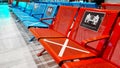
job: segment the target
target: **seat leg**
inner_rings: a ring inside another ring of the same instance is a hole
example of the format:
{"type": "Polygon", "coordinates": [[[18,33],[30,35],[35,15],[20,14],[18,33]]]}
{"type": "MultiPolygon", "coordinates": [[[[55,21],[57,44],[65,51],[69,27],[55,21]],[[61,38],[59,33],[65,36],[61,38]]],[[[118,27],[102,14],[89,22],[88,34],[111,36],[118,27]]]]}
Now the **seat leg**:
{"type": "Polygon", "coordinates": [[[37,54],[38,57],[42,55],[44,51],[45,52],[47,50],[43,49],[44,50],[40,51],[41,52],[37,54]]]}
{"type": "Polygon", "coordinates": [[[32,38],[28,41],[31,42],[36,38],[33,36],[34,37],[30,37],[32,38]]]}
{"type": "Polygon", "coordinates": [[[20,20],[16,19],[15,23],[16,21],[16,23],[20,22],[20,20]]]}

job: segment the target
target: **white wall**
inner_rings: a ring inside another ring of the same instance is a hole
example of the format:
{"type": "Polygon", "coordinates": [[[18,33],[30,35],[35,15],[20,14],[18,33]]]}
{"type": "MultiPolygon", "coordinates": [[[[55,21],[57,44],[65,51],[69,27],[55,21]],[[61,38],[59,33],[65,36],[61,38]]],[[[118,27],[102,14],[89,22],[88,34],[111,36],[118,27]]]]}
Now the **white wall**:
{"type": "Polygon", "coordinates": [[[120,0],[105,0],[105,2],[114,3],[120,3],[120,0]]]}

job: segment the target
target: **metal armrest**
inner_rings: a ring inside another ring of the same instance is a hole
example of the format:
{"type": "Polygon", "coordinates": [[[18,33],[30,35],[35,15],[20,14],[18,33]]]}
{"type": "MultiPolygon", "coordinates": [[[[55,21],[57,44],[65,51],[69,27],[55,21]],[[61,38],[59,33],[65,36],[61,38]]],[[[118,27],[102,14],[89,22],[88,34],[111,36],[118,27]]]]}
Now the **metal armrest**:
{"type": "Polygon", "coordinates": [[[50,20],[50,19],[54,20],[56,18],[41,18],[40,21],[45,20],[50,20]]]}
{"type": "Polygon", "coordinates": [[[88,44],[86,43],[88,43],[100,40],[109,38],[111,36],[107,35],[102,35],[104,36],[99,36],[92,38],[87,39],[82,41],[81,44],[84,46],[88,44]]]}
{"type": "Polygon", "coordinates": [[[54,20],[56,18],[42,18],[39,20],[43,23],[45,23],[45,24],[50,26],[52,24],[47,24],[49,23],[42,21],[45,20],[50,20],[50,19],[54,20]]]}
{"type": "Polygon", "coordinates": [[[43,15],[41,14],[31,14],[34,15],[43,15]]]}

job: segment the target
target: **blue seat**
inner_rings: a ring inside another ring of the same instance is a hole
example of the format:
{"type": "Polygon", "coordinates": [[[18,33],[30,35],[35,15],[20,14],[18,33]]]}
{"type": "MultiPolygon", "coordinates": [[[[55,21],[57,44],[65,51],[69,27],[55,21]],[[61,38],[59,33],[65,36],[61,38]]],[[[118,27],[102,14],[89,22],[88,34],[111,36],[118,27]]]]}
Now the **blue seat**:
{"type": "Polygon", "coordinates": [[[63,4],[60,2],[54,2],[55,4],[60,6],[61,5],[63,4]]]}
{"type": "Polygon", "coordinates": [[[27,6],[27,2],[18,2],[18,7],[19,9],[24,11],[26,6],[27,6]]]}
{"type": "Polygon", "coordinates": [[[31,14],[33,7],[34,9],[34,4],[36,3],[32,2],[28,2],[24,12],[29,13],[27,14],[31,14]]]}
{"type": "Polygon", "coordinates": [[[49,2],[49,4],[57,5],[57,3],[52,1],[53,2],[49,2]]]}
{"type": "Polygon", "coordinates": [[[34,9],[32,11],[31,15],[36,18],[38,19],[42,17],[44,13],[47,6],[47,4],[39,3],[39,5],[37,4],[35,4],[34,9]]]}
{"type": "Polygon", "coordinates": [[[84,2],[82,3],[81,3],[83,7],[92,8],[98,8],[98,5],[96,3],[84,2]]]}
{"type": "Polygon", "coordinates": [[[34,9],[34,4],[36,3],[33,2],[28,2],[26,7],[25,8],[24,12],[20,11],[21,12],[14,12],[14,14],[18,17],[24,17],[25,16],[26,17],[30,15],[32,11],[33,7],[34,9]]]}
{"type": "Polygon", "coordinates": [[[27,7],[27,2],[20,2],[17,4],[19,5],[14,8],[12,8],[13,13],[15,14],[25,10],[26,5],[27,7]]]}
{"type": "Polygon", "coordinates": [[[46,4],[39,3],[35,3],[34,8],[32,10],[31,14],[24,13],[20,15],[18,15],[18,19],[23,22],[24,21],[32,21],[36,22],[40,20],[38,19],[42,17],[46,7],[46,4]]]}
{"type": "Polygon", "coordinates": [[[62,2],[61,1],[62,5],[69,6],[73,6],[68,2],[62,2]]]}
{"type": "Polygon", "coordinates": [[[47,28],[52,22],[52,18],[54,18],[55,14],[56,14],[58,5],[47,4],[46,10],[45,11],[43,15],[44,16],[40,18],[44,20],[40,21],[38,19],[38,22],[29,21],[25,21],[22,23],[26,26],[25,27],[29,28],[30,27],[34,27],[47,28]]]}
{"type": "Polygon", "coordinates": [[[16,7],[16,3],[18,2],[14,1],[13,1],[10,7],[14,7],[12,8],[16,7]]]}
{"type": "Polygon", "coordinates": [[[69,3],[73,6],[82,7],[82,6],[81,2],[71,2],[69,3]]]}

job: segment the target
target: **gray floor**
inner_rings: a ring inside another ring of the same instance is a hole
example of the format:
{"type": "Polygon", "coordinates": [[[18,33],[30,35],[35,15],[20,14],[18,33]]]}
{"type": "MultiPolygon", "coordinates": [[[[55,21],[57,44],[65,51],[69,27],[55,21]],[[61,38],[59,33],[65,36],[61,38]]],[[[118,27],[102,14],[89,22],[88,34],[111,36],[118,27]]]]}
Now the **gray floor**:
{"type": "Polygon", "coordinates": [[[25,41],[24,40],[24,39],[16,26],[14,19],[10,16],[9,18],[0,18],[0,68],[37,68],[37,67],[31,54],[28,47],[25,45],[27,45],[25,41]]]}

